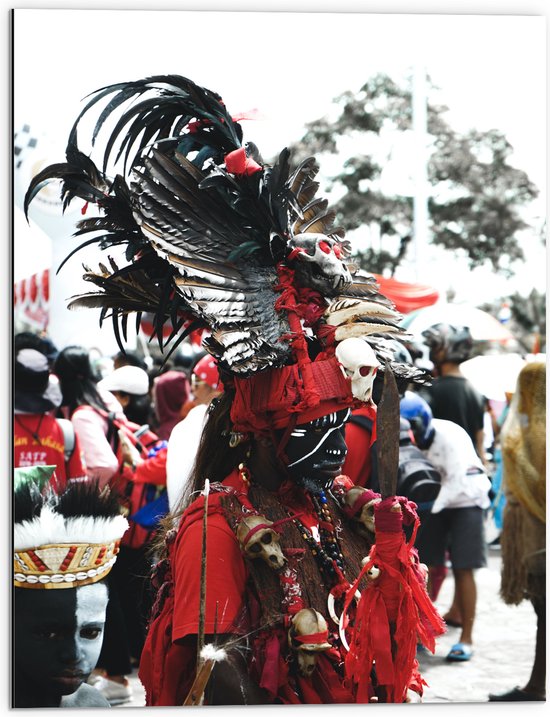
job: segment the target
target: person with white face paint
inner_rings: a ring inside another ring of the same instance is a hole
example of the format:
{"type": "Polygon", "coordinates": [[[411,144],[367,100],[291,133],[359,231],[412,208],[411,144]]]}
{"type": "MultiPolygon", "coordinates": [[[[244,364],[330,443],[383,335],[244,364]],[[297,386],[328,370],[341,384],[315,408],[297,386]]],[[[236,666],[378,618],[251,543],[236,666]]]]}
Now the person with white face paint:
{"type": "Polygon", "coordinates": [[[106,584],[97,583],[69,590],[19,590],[15,602],[15,707],[35,707],[110,706],[96,689],[85,683],[96,664],[101,648],[108,596],[106,584]]]}
{"type": "Polygon", "coordinates": [[[13,638],[14,672],[12,706],[16,708],[71,707],[109,707],[107,700],[93,687],[85,683],[95,666],[101,649],[108,597],[108,590],[104,580],[115,561],[120,539],[129,524],[120,514],[117,500],[108,493],[100,493],[96,483],[73,483],[59,497],[48,491],[43,495],[40,491],[45,472],[44,468],[38,476],[35,469],[17,469],[14,504],[14,609],[13,638]]]}

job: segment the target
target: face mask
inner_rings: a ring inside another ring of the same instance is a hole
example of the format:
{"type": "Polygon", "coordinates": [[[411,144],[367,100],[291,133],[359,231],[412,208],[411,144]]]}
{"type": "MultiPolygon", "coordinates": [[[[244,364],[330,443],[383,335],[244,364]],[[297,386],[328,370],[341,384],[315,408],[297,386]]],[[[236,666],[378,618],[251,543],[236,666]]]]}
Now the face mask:
{"type": "Polygon", "coordinates": [[[348,408],[337,412],[329,414],[308,423],[296,426],[292,432],[285,448],[285,452],[288,459],[287,469],[292,479],[299,485],[315,495],[323,490],[329,488],[336,476],[340,474],[347,452],[345,440],[345,425],[352,411],[348,408]]]}
{"type": "Polygon", "coordinates": [[[46,699],[61,697],[75,692],[88,677],[96,665],[102,645],[108,595],[106,585],[101,582],[76,588],[51,590],[34,590],[19,588],[15,590],[14,607],[15,620],[14,631],[16,691],[40,700],[40,694],[46,699]]]}

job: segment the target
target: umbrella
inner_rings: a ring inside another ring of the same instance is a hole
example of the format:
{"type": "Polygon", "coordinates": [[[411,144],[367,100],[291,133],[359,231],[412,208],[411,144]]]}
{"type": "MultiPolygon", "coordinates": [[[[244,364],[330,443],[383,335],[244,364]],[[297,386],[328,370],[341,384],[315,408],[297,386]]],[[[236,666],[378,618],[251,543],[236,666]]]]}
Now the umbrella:
{"type": "Polygon", "coordinates": [[[454,325],[467,326],[470,330],[472,337],[475,341],[498,341],[504,343],[514,338],[512,332],[491,315],[477,308],[463,304],[453,304],[439,303],[434,305],[419,309],[412,312],[403,318],[401,326],[413,335],[420,336],[424,330],[437,323],[448,323],[454,325]]]}
{"type": "Polygon", "coordinates": [[[505,401],[505,392],[514,393],[518,375],[526,362],[518,353],[506,353],[504,354],[490,354],[477,356],[462,363],[460,368],[463,374],[483,396],[491,400],[498,401],[505,401]]]}

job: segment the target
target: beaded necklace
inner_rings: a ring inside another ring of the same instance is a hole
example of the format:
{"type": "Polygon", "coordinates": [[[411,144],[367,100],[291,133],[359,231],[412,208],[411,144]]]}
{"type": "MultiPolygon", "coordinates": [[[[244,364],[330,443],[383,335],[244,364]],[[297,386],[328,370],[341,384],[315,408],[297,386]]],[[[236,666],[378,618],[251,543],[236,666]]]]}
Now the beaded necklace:
{"type": "Polygon", "coordinates": [[[297,517],[294,521],[316,561],[323,576],[330,585],[344,581],[344,560],[337,536],[336,531],[327,503],[326,493],[322,490],[318,496],[311,495],[312,502],[319,518],[319,530],[320,542],[316,541],[311,531],[297,517]]]}

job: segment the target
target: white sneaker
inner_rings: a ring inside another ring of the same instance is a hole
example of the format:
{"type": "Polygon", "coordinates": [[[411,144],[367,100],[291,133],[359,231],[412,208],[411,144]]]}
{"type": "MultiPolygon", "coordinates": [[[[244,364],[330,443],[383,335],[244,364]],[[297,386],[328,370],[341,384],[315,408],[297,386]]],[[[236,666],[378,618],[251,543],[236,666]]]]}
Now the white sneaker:
{"type": "Polygon", "coordinates": [[[112,705],[118,705],[130,701],[132,698],[132,691],[129,684],[124,685],[104,677],[99,676],[92,686],[99,691],[107,700],[112,705]]]}
{"type": "Polygon", "coordinates": [[[93,686],[102,676],[100,672],[92,671],[87,681],[88,684],[93,686]]]}

